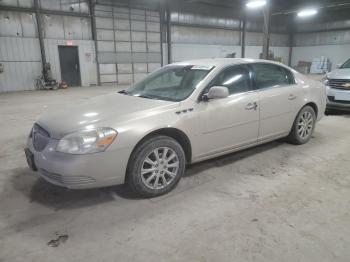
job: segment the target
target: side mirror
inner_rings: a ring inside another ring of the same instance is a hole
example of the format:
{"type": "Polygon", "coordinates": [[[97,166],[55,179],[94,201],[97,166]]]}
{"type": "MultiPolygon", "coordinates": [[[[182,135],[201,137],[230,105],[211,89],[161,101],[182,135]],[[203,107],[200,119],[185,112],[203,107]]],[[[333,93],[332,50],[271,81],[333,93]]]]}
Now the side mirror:
{"type": "Polygon", "coordinates": [[[204,100],[207,101],[210,99],[216,99],[225,98],[229,96],[229,92],[227,87],[221,86],[214,86],[210,88],[207,94],[204,95],[204,100]]]}

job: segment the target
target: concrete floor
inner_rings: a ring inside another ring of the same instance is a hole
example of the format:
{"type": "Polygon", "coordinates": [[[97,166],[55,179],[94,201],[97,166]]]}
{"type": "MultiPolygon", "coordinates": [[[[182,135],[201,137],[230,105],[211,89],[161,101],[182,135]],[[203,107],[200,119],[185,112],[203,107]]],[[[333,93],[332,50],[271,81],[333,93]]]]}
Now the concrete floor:
{"type": "Polygon", "coordinates": [[[134,199],[123,186],[92,190],[72,191],[53,186],[40,179],[27,168],[23,151],[26,138],[31,127],[37,116],[50,107],[50,110],[83,100],[95,95],[113,91],[112,87],[98,88],[73,88],[68,90],[25,92],[0,95],[0,261],[109,261],[294,261],[350,261],[350,178],[349,174],[350,138],[350,115],[327,116],[318,125],[313,138],[306,146],[295,146],[279,141],[191,166],[177,188],[166,196],[149,200],[134,199]]]}

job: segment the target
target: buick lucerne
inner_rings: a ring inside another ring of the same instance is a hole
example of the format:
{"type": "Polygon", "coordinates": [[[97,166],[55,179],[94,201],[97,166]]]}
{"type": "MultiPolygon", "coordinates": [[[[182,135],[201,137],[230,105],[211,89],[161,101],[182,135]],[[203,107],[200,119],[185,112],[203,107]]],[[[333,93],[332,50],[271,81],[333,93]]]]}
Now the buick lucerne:
{"type": "Polygon", "coordinates": [[[225,58],[227,59],[208,59],[184,62],[167,65],[150,74],[144,79],[125,90],[93,98],[86,102],[57,111],[44,114],[35,123],[30,133],[25,151],[29,166],[47,181],[57,185],[73,189],[100,187],[126,183],[133,191],[144,197],[154,197],[168,192],[174,188],[184,173],[187,164],[194,163],[285,137],[293,144],[304,144],[310,140],[317,121],[322,118],[327,103],[325,86],[320,82],[314,81],[279,63],[261,60],[225,58]]]}

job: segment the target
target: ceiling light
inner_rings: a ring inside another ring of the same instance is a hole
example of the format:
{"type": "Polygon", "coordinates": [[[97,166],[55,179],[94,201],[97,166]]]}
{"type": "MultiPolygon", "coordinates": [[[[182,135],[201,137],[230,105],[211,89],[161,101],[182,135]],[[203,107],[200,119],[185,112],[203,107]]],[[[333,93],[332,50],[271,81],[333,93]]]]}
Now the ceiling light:
{"type": "Polygon", "coordinates": [[[266,5],[267,1],[266,3],[266,0],[252,0],[248,2],[247,1],[246,6],[249,8],[258,8],[266,5]]]}
{"type": "Polygon", "coordinates": [[[298,17],[306,17],[315,15],[319,12],[315,9],[304,9],[302,10],[297,13],[298,17]]]}

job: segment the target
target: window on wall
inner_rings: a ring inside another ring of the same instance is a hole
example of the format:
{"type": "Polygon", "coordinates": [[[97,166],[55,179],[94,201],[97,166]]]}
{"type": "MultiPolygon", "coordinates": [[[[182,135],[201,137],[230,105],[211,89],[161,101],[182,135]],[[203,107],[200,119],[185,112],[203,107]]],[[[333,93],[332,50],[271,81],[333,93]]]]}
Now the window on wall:
{"type": "Polygon", "coordinates": [[[230,94],[234,94],[239,93],[246,92],[251,90],[251,82],[249,70],[247,67],[243,66],[234,66],[227,69],[226,69],[217,76],[214,80],[210,86],[224,86],[228,88],[230,94]]]}
{"type": "Polygon", "coordinates": [[[257,64],[253,64],[252,67],[254,71],[257,88],[260,89],[271,87],[287,85],[294,84],[295,82],[292,73],[288,70],[280,66],[272,64],[263,63],[259,63],[257,64]]]}

